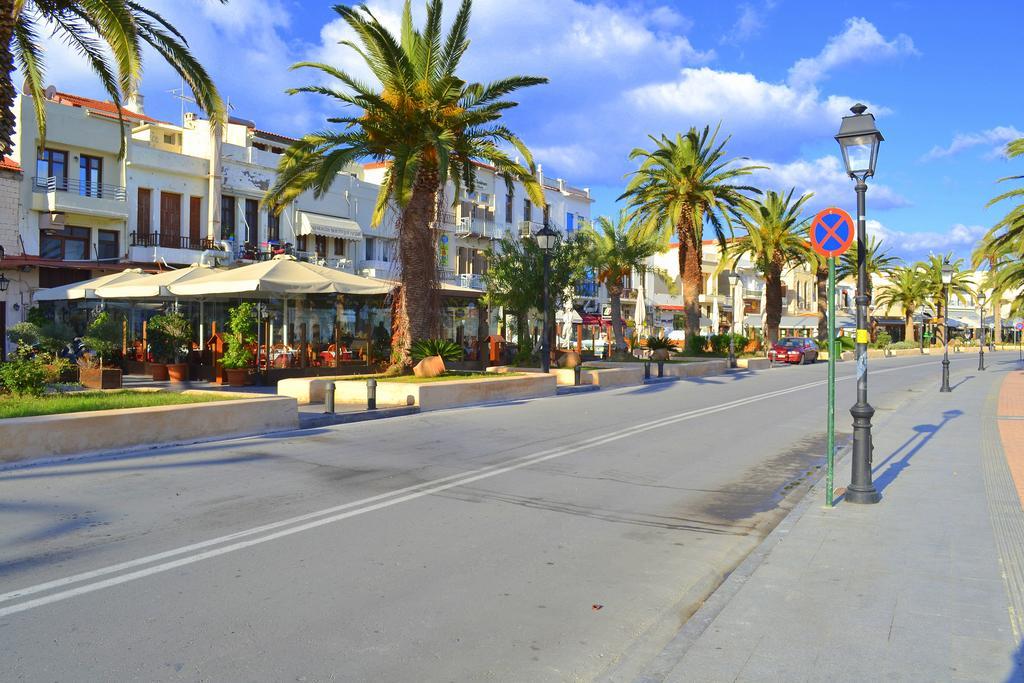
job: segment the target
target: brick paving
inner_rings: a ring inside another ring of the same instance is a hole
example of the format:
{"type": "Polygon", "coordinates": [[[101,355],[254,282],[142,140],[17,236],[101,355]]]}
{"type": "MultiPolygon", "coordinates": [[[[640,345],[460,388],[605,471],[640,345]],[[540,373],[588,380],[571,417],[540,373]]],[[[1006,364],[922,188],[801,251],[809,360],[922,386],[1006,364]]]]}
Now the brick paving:
{"type": "Polygon", "coordinates": [[[1006,459],[1022,504],[1024,506],[1024,371],[1015,371],[1007,376],[1000,391],[998,406],[999,432],[1006,459]]]}

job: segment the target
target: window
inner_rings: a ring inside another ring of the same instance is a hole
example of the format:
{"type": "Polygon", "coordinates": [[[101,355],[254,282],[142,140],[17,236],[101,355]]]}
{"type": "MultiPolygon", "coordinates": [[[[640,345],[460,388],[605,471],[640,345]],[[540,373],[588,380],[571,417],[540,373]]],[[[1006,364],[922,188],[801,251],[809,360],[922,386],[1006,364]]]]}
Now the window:
{"type": "Polygon", "coordinates": [[[524,198],[523,211],[523,219],[526,221],[532,221],[532,206],[530,201],[528,198],[524,198]]]}
{"type": "Polygon", "coordinates": [[[120,257],[119,240],[119,232],[110,230],[98,230],[97,258],[100,260],[116,260],[120,257]]]}
{"type": "Polygon", "coordinates": [[[327,256],[327,236],[317,235],[315,237],[315,250],[318,256],[322,258],[327,256]]]}
{"type": "Polygon", "coordinates": [[[136,231],[138,238],[147,237],[151,231],[151,190],[147,188],[139,188],[138,191],[136,231]]]}
{"type": "Polygon", "coordinates": [[[181,234],[181,204],[182,196],[176,193],[160,192],[160,229],[162,246],[176,248],[181,234]]]}
{"type": "Polygon", "coordinates": [[[342,238],[334,238],[334,255],[343,257],[345,253],[345,240],[342,238]]]}
{"type": "Polygon", "coordinates": [[[164,144],[172,145],[176,144],[177,140],[177,136],[172,133],[163,133],[163,140],[164,144]]]}
{"type": "Polygon", "coordinates": [[[221,210],[221,239],[232,240],[235,238],[236,227],[235,220],[235,198],[230,195],[222,195],[221,210]]]}
{"type": "Polygon", "coordinates": [[[44,149],[40,154],[37,163],[37,186],[46,187],[48,178],[53,177],[56,181],[56,189],[67,190],[67,172],[68,152],[54,149],[44,149]]]}
{"type": "Polygon", "coordinates": [[[565,226],[567,234],[571,234],[575,231],[574,219],[574,215],[570,212],[566,212],[566,222],[565,226]]]}
{"type": "Polygon", "coordinates": [[[43,258],[63,260],[87,260],[89,252],[90,229],[78,227],[67,227],[62,230],[40,230],[40,256],[43,258]]]}
{"type": "Polygon", "coordinates": [[[308,249],[308,235],[301,235],[296,237],[296,249],[301,252],[306,252],[308,249]]]}
{"type": "Polygon", "coordinates": [[[196,248],[201,241],[201,224],[202,220],[201,211],[201,197],[195,196],[190,197],[189,218],[189,238],[192,244],[192,248],[196,248]]]}
{"type": "Polygon", "coordinates": [[[267,221],[268,231],[267,239],[271,242],[280,242],[280,215],[276,214],[271,211],[268,211],[267,221]]]}
{"type": "Polygon", "coordinates": [[[256,245],[259,240],[259,204],[257,200],[246,197],[245,204],[245,220],[247,229],[246,232],[247,242],[252,245],[256,245]]]}
{"type": "Polygon", "coordinates": [[[364,259],[368,261],[375,260],[374,252],[375,252],[375,238],[366,238],[364,241],[364,259]]]}
{"type": "Polygon", "coordinates": [[[98,157],[90,156],[83,154],[80,157],[79,192],[82,196],[89,196],[98,198],[102,196],[102,159],[98,157]]]}
{"type": "Polygon", "coordinates": [[[514,197],[512,193],[508,193],[506,197],[505,206],[505,222],[509,224],[513,223],[513,207],[514,197]]]}
{"type": "Polygon", "coordinates": [[[391,256],[394,248],[392,241],[384,241],[381,251],[381,257],[384,262],[387,262],[391,260],[391,256]]]}

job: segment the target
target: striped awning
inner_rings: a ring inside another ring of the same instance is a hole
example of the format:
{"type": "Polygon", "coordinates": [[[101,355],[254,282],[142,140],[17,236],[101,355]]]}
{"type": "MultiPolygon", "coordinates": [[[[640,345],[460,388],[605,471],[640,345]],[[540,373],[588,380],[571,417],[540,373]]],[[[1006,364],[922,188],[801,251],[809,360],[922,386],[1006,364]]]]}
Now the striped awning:
{"type": "Polygon", "coordinates": [[[306,235],[311,234],[328,237],[359,241],[363,239],[363,233],[357,222],[351,219],[331,216],[303,211],[298,211],[298,224],[297,235],[306,235]]]}

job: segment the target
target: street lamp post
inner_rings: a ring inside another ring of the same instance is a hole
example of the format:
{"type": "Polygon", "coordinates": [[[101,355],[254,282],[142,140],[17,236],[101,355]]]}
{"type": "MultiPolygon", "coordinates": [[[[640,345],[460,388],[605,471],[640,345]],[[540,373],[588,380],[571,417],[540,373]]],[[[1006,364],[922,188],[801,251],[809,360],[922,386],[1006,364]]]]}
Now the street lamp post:
{"type": "Polygon", "coordinates": [[[985,336],[984,313],[984,306],[986,298],[984,292],[979,291],[978,297],[979,311],[979,362],[978,371],[985,371],[984,358],[984,340],[985,336]]]}
{"type": "Polygon", "coordinates": [[[733,369],[737,367],[737,362],[735,352],[735,342],[734,338],[735,334],[736,317],[737,313],[736,308],[735,294],[736,288],[740,278],[738,273],[731,270],[728,274],[728,280],[730,284],[730,292],[733,296],[732,317],[732,324],[729,331],[729,368],[733,369]]]}
{"type": "Polygon", "coordinates": [[[944,288],[944,295],[943,316],[942,316],[944,332],[943,336],[944,350],[942,365],[942,383],[940,388],[940,392],[950,392],[951,388],[949,382],[949,366],[950,364],[948,352],[949,343],[949,326],[948,322],[949,314],[949,291],[954,271],[952,265],[947,262],[942,266],[941,273],[941,277],[944,288]]]}
{"type": "Polygon", "coordinates": [[[851,482],[847,489],[845,500],[852,503],[872,504],[880,501],[880,495],[873,485],[871,468],[873,451],[871,419],[875,411],[868,401],[867,370],[867,344],[869,337],[867,328],[868,284],[866,265],[867,246],[866,239],[866,179],[874,175],[879,147],[884,138],[875,126],[874,115],[866,113],[865,105],[859,103],[851,107],[852,116],[844,117],[839,132],[835,137],[840,146],[848,175],[856,181],[857,209],[857,255],[858,267],[856,309],[856,357],[857,399],[850,411],[853,418],[853,449],[851,482]]]}
{"type": "Polygon", "coordinates": [[[550,255],[558,240],[558,234],[545,224],[534,236],[543,255],[543,297],[544,301],[543,312],[543,329],[541,345],[541,369],[546,374],[550,369],[550,351],[549,347],[550,341],[549,316],[550,304],[549,284],[550,274],[550,255]]]}

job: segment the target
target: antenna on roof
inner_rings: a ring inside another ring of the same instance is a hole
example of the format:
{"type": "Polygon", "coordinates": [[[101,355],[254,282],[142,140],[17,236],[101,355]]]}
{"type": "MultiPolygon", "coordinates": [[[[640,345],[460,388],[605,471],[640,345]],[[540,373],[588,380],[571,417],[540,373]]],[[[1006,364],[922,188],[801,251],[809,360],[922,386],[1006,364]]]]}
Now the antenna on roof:
{"type": "Polygon", "coordinates": [[[180,88],[167,91],[169,93],[175,98],[180,99],[181,117],[181,125],[184,129],[185,121],[185,112],[186,102],[193,104],[197,104],[196,100],[188,95],[185,86],[184,80],[182,77],[180,88]]]}

